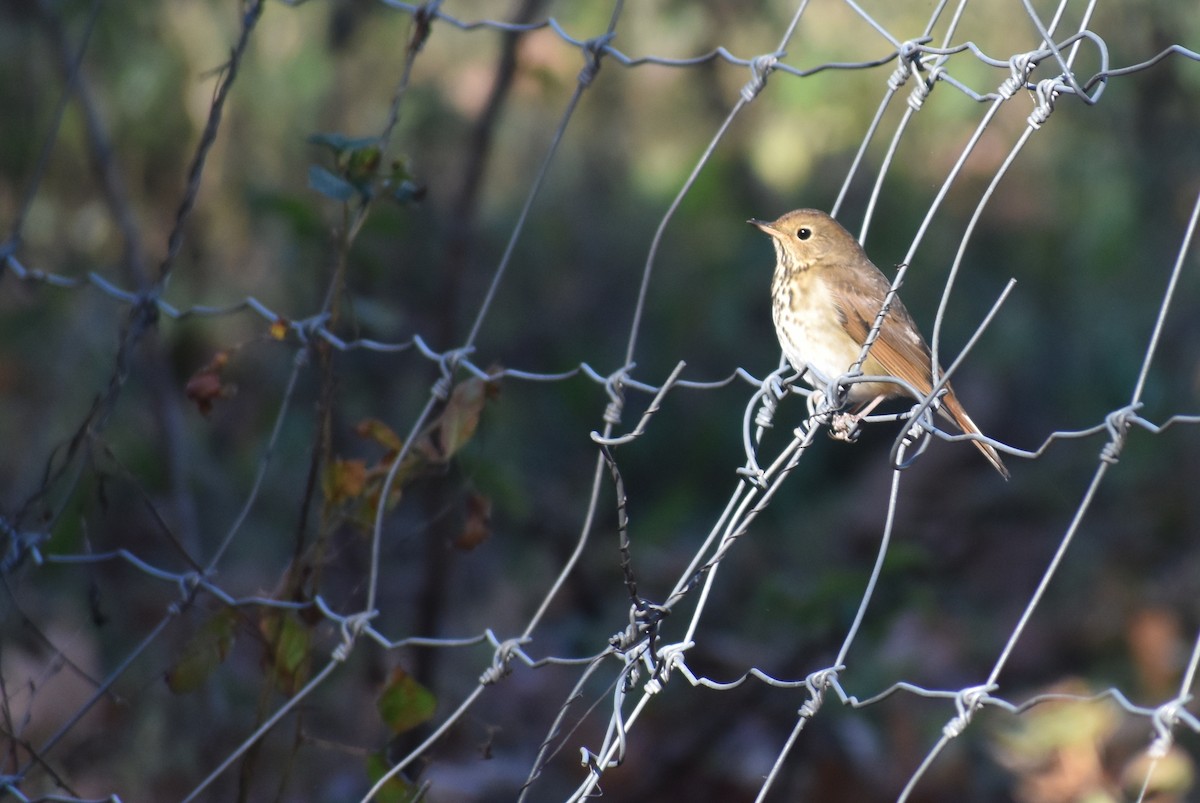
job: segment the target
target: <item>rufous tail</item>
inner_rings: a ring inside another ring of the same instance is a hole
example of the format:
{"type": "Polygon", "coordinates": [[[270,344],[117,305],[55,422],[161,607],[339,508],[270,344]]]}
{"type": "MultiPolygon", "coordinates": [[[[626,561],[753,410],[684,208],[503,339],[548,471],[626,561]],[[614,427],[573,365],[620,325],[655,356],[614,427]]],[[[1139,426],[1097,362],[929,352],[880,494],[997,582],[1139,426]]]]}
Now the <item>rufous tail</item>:
{"type": "MultiPolygon", "coordinates": [[[[951,391],[943,397],[940,409],[943,414],[947,415],[964,434],[983,434],[967,414],[951,391]]],[[[1010,478],[1010,474],[997,451],[989,444],[981,440],[972,440],[972,442],[1006,481],[1010,478]]]]}

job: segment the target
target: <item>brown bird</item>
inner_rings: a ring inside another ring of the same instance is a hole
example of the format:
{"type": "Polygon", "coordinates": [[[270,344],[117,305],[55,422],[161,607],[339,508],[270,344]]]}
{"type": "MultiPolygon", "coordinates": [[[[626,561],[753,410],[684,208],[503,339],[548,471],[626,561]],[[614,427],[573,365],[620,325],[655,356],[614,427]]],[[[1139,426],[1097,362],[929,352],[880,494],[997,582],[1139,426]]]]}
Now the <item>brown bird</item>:
{"type": "MultiPolygon", "coordinates": [[[[772,284],[772,313],[778,339],[789,362],[814,388],[821,389],[829,381],[847,372],[857,361],[891,286],[852,235],[829,215],[819,210],[801,209],[786,213],[773,223],[754,219],[748,221],[772,237],[777,259],[772,284]]],[[[912,317],[899,298],[895,298],[861,369],[864,375],[889,376],[903,380],[921,395],[927,395],[933,388],[930,350],[912,317]]],[[[885,398],[910,395],[902,385],[888,382],[860,382],[847,387],[848,400],[869,410],[885,398]]],[[[966,434],[981,434],[947,383],[938,410],[966,434]]],[[[975,439],[974,444],[1006,480],[1010,474],[993,446],[975,439]]]]}

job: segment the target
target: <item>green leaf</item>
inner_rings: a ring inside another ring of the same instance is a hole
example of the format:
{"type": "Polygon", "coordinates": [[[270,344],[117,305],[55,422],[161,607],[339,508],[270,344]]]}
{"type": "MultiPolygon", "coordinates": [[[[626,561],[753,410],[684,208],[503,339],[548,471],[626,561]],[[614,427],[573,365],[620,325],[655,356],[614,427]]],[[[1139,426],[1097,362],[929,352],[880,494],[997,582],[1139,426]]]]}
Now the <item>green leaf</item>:
{"type": "Polygon", "coordinates": [[[177,694],[192,692],[201,687],[209,677],[226,659],[235,641],[237,617],[232,609],[226,608],[213,615],[192,637],[185,646],[182,655],[165,674],[165,679],[171,691],[177,694]]]}
{"type": "Polygon", "coordinates": [[[346,176],[349,181],[362,190],[362,185],[369,183],[376,175],[381,158],[381,151],[377,145],[369,146],[350,150],[346,166],[346,176]]]}
{"type": "Polygon", "coordinates": [[[436,708],[436,700],[432,693],[401,668],[397,666],[392,672],[388,682],[377,700],[377,708],[383,721],[397,734],[410,730],[431,718],[436,708]]]}
{"type": "Polygon", "coordinates": [[[260,622],[260,630],[267,642],[268,650],[266,661],[273,681],[280,691],[290,696],[296,693],[307,682],[311,641],[310,629],[292,612],[274,609],[265,612],[260,622]]]}
{"type": "MultiPolygon", "coordinates": [[[[376,794],[373,799],[377,803],[410,803],[416,800],[420,791],[419,787],[412,783],[401,772],[391,777],[376,794]]],[[[367,774],[372,785],[378,782],[391,768],[383,754],[376,753],[368,756],[367,763],[367,774]]]]}
{"type": "Polygon", "coordinates": [[[357,191],[354,185],[323,167],[316,165],[310,165],[308,175],[308,184],[310,188],[333,200],[345,202],[353,198],[357,191]]]}

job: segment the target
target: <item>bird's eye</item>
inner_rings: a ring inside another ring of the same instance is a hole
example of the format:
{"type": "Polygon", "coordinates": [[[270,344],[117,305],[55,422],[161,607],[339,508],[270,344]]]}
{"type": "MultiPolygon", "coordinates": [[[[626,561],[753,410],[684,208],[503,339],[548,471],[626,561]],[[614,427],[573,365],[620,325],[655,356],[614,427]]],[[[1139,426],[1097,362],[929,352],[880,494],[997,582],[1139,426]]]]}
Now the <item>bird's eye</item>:
{"type": "Polygon", "coordinates": [[[798,239],[803,241],[809,239],[812,235],[812,230],[807,227],[802,227],[797,230],[796,235],[798,239]]]}

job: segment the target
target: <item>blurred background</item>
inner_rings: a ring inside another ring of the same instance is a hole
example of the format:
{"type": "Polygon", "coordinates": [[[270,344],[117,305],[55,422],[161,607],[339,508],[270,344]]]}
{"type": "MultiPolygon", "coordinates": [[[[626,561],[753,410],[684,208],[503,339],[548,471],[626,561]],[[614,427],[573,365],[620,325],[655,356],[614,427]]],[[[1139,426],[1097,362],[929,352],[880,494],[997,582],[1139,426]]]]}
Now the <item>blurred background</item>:
{"type": "MultiPolygon", "coordinates": [[[[360,610],[365,603],[379,479],[427,401],[438,367],[419,350],[306,348],[287,324],[327,309],[338,337],[453,349],[466,342],[585,64],[577,41],[603,35],[615,11],[611,3],[445,1],[438,11],[462,21],[558,22],[517,34],[434,19],[422,41],[411,9],[363,0],[253,4],[185,1],[152,4],[33,0],[0,4],[0,298],[0,534],[5,566],[0,622],[5,774],[24,795],[180,800],[326,664],[338,630],[310,608],[232,607],[107,554],[119,549],[172,576],[216,563],[212,581],[230,595],[360,610]],[[148,320],[87,276],[135,294],[155,283],[231,52],[239,64],[161,295],[176,310],[257,298],[280,322],[245,310],[148,320]],[[399,116],[381,154],[363,142],[385,130],[400,85],[399,116]],[[22,277],[14,266],[82,283],[22,277]]],[[[985,433],[1018,449],[1038,451],[1053,433],[1093,428],[1130,401],[1200,184],[1200,62],[1180,53],[1107,81],[1095,105],[1065,94],[999,183],[967,247],[941,333],[942,362],[951,362],[1011,278],[1018,284],[953,379],[958,395],[985,433]]],[[[384,517],[376,629],[392,639],[520,635],[581,540],[608,398],[602,385],[581,374],[561,380],[467,384],[424,430],[384,517]]],[[[624,65],[608,55],[571,116],[475,341],[474,365],[551,374],[588,364],[604,375],[622,367],[654,232],[752,74],[729,59],[624,65]]],[[[639,327],[632,376],[658,386],[682,359],[685,380],[764,377],[779,365],[767,298],[774,253],[745,219],[835,203],[897,63],[774,75],[734,120],[662,233],[639,327]]],[[[953,691],[985,681],[1085,498],[1107,435],[1052,441],[1036,459],[1007,458],[1014,477],[1005,484],[970,446],[937,441],[902,477],[892,543],[877,591],[839,681],[862,700],[901,682],[953,691]]],[[[1200,620],[1200,432],[1184,422],[1157,434],[1135,427],[1084,515],[1064,560],[1000,675],[997,695],[1015,703],[1050,691],[1082,696],[1116,688],[1134,705],[1154,708],[1178,695],[1200,620]]],[[[752,668],[794,680],[831,664],[859,606],[885,523],[896,425],[878,424],[851,447],[822,436],[723,564],[687,663],[695,673],[730,682],[752,668]]],[[[362,640],[349,658],[196,799],[319,801],[361,799],[386,761],[406,755],[476,687],[491,646],[386,649],[362,640]]],[[[930,769],[912,800],[1128,800],[1144,782],[1152,722],[1109,701],[1044,703],[1019,716],[989,707],[930,769]]],[[[673,389],[641,438],[618,449],[639,593],[662,602],[739,483],[743,415],[756,385],[739,379],[715,389],[673,389]]],[[[693,688],[677,675],[631,731],[625,763],[600,782],[610,800],[753,800],[808,694],[751,681],[730,692],[693,688]]],[[[428,801],[514,800],[581,668],[517,664],[379,799],[401,800],[428,781],[428,801]]],[[[902,692],[859,710],[830,697],[789,755],[770,799],[894,800],[955,712],[952,701],[902,692]]],[[[905,129],[882,185],[865,247],[889,278],[989,105],[942,81],[905,129]]],[[[611,46],[632,59],[689,59],[722,47],[742,60],[773,51],[796,10],[789,3],[655,2],[622,4],[611,46]]],[[[605,484],[583,553],[524,648],[533,658],[594,656],[629,622],[612,484],[605,484]]],[[[1035,101],[1022,90],[987,125],[911,261],[902,297],[927,334],[970,216],[1023,130],[1035,101]]],[[[862,3],[816,0],[807,7],[781,62],[798,69],[879,62],[927,28],[934,4],[862,3]]],[[[1196,412],[1200,381],[1197,257],[1194,245],[1179,279],[1138,412],[1152,423],[1196,412]]],[[[1140,64],[1175,44],[1200,50],[1200,19],[1188,5],[1158,0],[1099,7],[1086,26],[1105,43],[1111,69],[1140,64]]],[[[563,800],[584,777],[578,750],[602,739],[620,663],[612,659],[580,687],[529,799],[563,800]]],[[[964,5],[952,40],[1004,61],[1042,41],[1025,8],[987,1],[964,5]]],[[[906,110],[907,87],[889,104],[838,215],[857,233],[892,137],[906,110]]],[[[1183,728],[1144,799],[1191,800],[1197,736],[1183,728]]],[[[1010,74],[964,51],[947,61],[949,75],[978,94],[991,93],[1010,74]]],[[[806,415],[802,399],[785,399],[761,449],[769,459],[806,415]]],[[[1102,68],[1098,47],[1085,42],[1073,66],[1082,82],[1102,68]]],[[[619,433],[632,429],[652,397],[630,389],[619,433]]],[[[691,602],[663,625],[666,640],[682,636],[691,602]]],[[[1069,4],[1057,30],[1077,30],[1084,5],[1069,4]]],[[[1051,59],[1030,80],[1055,77],[1051,59]]]]}

